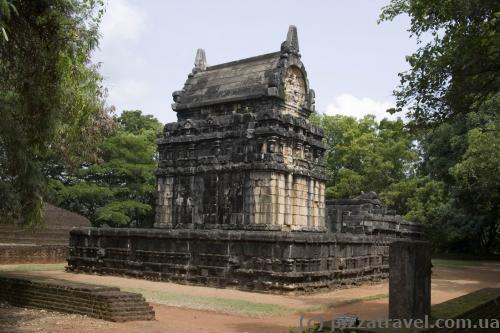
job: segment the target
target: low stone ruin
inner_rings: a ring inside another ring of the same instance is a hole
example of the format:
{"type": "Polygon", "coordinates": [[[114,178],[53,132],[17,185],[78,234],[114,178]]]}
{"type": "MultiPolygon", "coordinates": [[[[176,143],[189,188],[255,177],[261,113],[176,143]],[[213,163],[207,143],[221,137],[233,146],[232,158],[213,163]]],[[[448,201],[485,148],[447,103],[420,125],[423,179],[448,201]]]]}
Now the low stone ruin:
{"type": "Polygon", "coordinates": [[[61,312],[79,314],[105,320],[119,322],[141,320],[154,320],[155,314],[152,308],[140,294],[125,292],[116,287],[99,286],[40,277],[29,277],[20,275],[3,273],[0,277],[0,300],[5,301],[15,306],[39,308],[61,312]]]}
{"type": "Polygon", "coordinates": [[[422,225],[417,223],[406,221],[399,215],[383,206],[375,192],[364,193],[353,199],[338,199],[326,201],[327,219],[326,218],[328,227],[331,232],[338,232],[358,234],[376,235],[391,234],[396,233],[418,239],[422,237],[422,225]]]}

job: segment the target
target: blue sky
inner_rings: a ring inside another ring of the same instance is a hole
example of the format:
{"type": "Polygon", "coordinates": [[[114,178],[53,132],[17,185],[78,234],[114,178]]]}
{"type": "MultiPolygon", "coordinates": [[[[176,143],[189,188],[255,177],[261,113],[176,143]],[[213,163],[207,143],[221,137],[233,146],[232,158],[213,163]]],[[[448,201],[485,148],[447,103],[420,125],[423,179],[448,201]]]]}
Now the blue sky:
{"type": "Polygon", "coordinates": [[[96,62],[102,62],[101,71],[105,78],[105,84],[109,91],[108,103],[115,106],[118,112],[127,109],[141,109],[145,113],[154,115],[163,123],[175,121],[177,115],[171,110],[172,92],[181,89],[193,65],[197,48],[205,48],[208,64],[212,65],[271,52],[278,51],[290,24],[297,25],[302,59],[308,72],[309,81],[316,94],[316,108],[318,112],[330,114],[345,114],[359,117],[370,112],[380,118],[388,115],[383,111],[395,104],[392,91],[398,83],[398,73],[408,68],[404,57],[416,50],[415,41],[408,38],[409,19],[404,17],[378,25],[376,21],[381,9],[389,0],[340,0],[336,1],[322,0],[295,1],[267,0],[238,1],[234,0],[184,0],[180,1],[142,0],[108,0],[101,28],[101,46],[92,59],[96,62]]]}

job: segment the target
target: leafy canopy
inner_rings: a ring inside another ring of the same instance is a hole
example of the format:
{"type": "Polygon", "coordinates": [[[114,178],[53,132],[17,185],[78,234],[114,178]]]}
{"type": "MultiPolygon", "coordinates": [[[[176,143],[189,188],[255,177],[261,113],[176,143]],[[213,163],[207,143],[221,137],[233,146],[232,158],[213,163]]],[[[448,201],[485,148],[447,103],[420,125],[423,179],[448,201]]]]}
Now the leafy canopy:
{"type": "Polygon", "coordinates": [[[409,128],[417,130],[422,161],[419,167],[419,178],[405,181],[391,185],[386,195],[386,200],[405,208],[408,218],[429,224],[436,247],[444,251],[479,251],[490,252],[500,249],[500,182],[499,139],[500,105],[500,2],[495,0],[448,0],[442,1],[420,0],[392,0],[382,11],[380,21],[392,20],[399,15],[406,14],[411,18],[410,35],[417,37],[418,50],[407,58],[411,69],[400,74],[401,82],[395,92],[398,108],[408,108],[409,128]]]}
{"type": "Polygon", "coordinates": [[[49,200],[57,205],[77,212],[87,217],[97,226],[105,224],[111,226],[128,226],[132,224],[139,226],[151,226],[154,218],[155,182],[154,173],[157,167],[156,139],[162,127],[158,120],[149,115],[142,115],[141,111],[123,111],[121,115],[115,118],[117,126],[115,132],[103,141],[100,147],[102,152],[100,161],[92,163],[83,163],[80,168],[72,172],[68,172],[65,177],[59,177],[50,181],[49,200]]]}
{"type": "Polygon", "coordinates": [[[109,125],[109,111],[104,104],[105,91],[102,85],[102,79],[95,66],[90,63],[91,53],[98,45],[98,28],[103,10],[102,3],[94,1],[62,0],[41,0],[35,1],[13,0],[0,0],[0,25],[5,38],[0,39],[0,165],[0,213],[2,221],[21,219],[26,225],[38,225],[41,220],[40,214],[46,187],[46,161],[54,159],[61,162],[76,163],[80,160],[95,157],[94,147],[109,125]]]}
{"type": "Polygon", "coordinates": [[[382,11],[379,21],[389,21],[402,14],[409,14],[411,21],[410,34],[416,37],[419,47],[416,52],[406,57],[411,69],[400,74],[400,84],[395,93],[398,109],[407,108],[412,127],[420,128],[441,123],[458,115],[477,111],[484,103],[497,94],[500,86],[500,2],[496,0],[445,0],[441,1],[427,0],[392,0],[382,11]]]}
{"type": "Polygon", "coordinates": [[[363,191],[371,191],[382,192],[391,184],[405,178],[414,173],[414,165],[418,157],[412,138],[404,129],[404,124],[402,120],[393,121],[386,119],[377,122],[374,116],[370,115],[358,120],[354,117],[321,115],[312,120],[323,128],[327,147],[326,156],[326,170],[328,178],[327,189],[327,196],[331,198],[345,198],[357,196],[363,191]]]}

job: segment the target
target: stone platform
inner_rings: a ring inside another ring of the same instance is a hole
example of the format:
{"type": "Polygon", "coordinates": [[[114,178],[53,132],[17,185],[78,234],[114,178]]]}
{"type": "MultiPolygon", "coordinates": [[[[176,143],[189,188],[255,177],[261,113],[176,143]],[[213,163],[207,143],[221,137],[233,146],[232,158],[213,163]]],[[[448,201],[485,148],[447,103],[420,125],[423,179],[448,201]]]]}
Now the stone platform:
{"type": "Polygon", "coordinates": [[[391,236],[372,236],[347,234],[265,231],[220,230],[109,229],[80,228],[71,231],[68,270],[76,272],[93,272],[116,275],[125,275],[154,280],[160,280],[205,285],[271,292],[308,292],[326,288],[334,288],[370,280],[382,279],[388,277],[388,245],[399,237],[396,233],[391,236]]]}
{"type": "Polygon", "coordinates": [[[139,294],[120,291],[120,288],[85,284],[39,277],[25,276],[18,274],[1,273],[0,278],[0,300],[5,301],[15,306],[39,308],[68,313],[74,313],[111,321],[153,320],[155,316],[151,306],[145,302],[144,298],[139,294]]]}

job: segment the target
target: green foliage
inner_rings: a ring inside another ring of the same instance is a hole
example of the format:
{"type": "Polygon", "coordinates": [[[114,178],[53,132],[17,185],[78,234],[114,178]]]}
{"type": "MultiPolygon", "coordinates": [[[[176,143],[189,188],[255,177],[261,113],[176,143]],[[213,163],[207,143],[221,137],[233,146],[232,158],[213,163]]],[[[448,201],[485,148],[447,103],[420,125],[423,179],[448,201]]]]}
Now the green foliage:
{"type": "Polygon", "coordinates": [[[476,252],[492,252],[500,250],[500,159],[499,155],[500,63],[500,2],[491,0],[484,1],[464,0],[432,1],[428,0],[393,0],[383,9],[380,20],[391,20],[400,14],[408,14],[411,20],[410,34],[417,37],[419,49],[407,58],[411,70],[400,74],[401,83],[395,92],[399,108],[407,107],[410,120],[409,128],[417,129],[422,156],[422,163],[419,169],[420,178],[391,185],[390,190],[384,194],[387,201],[405,210],[407,218],[428,224],[436,248],[445,251],[476,252]]]}
{"type": "Polygon", "coordinates": [[[496,0],[448,0],[444,1],[422,0],[392,0],[382,11],[380,21],[393,20],[397,15],[408,14],[411,20],[410,33],[417,38],[418,50],[407,58],[411,70],[400,74],[401,83],[395,92],[399,109],[404,107],[408,109],[408,115],[411,120],[410,126],[420,128],[441,123],[454,117],[479,110],[485,102],[497,94],[500,83],[500,2],[496,0]]]}
{"type": "Polygon", "coordinates": [[[140,202],[133,200],[126,200],[122,201],[113,201],[108,203],[104,206],[99,208],[97,211],[97,220],[101,223],[106,223],[112,225],[128,225],[131,221],[131,219],[149,215],[152,211],[151,205],[140,202]]]}
{"type": "Polygon", "coordinates": [[[90,63],[91,52],[96,48],[98,39],[98,27],[102,12],[102,4],[95,1],[57,0],[25,1],[17,0],[0,0],[0,23],[3,33],[9,38],[0,41],[0,125],[0,196],[2,200],[0,210],[2,221],[21,219],[25,224],[35,226],[41,222],[41,209],[46,188],[45,169],[48,161],[55,159],[59,161],[74,160],[92,153],[92,147],[106,130],[106,121],[109,117],[104,102],[105,92],[101,84],[101,76],[90,63]]]}
{"type": "Polygon", "coordinates": [[[325,142],[327,146],[326,159],[326,166],[328,178],[327,189],[327,195],[331,198],[344,198],[357,196],[363,191],[371,191],[384,192],[390,184],[405,179],[413,174],[418,155],[411,136],[405,131],[402,120],[391,121],[386,119],[377,122],[373,116],[366,116],[360,120],[352,117],[342,116],[324,116],[317,116],[313,121],[324,129],[325,137],[325,142]]]}
{"type": "Polygon", "coordinates": [[[0,36],[0,41],[3,37],[4,41],[8,42],[9,40],[8,34],[7,31],[9,29],[8,25],[8,21],[9,21],[12,15],[18,15],[17,9],[16,7],[13,3],[13,1],[7,0],[0,0],[0,31],[2,32],[2,36],[0,36]]]}
{"type": "Polygon", "coordinates": [[[150,115],[143,115],[140,110],[131,110],[123,113],[118,119],[118,121],[122,127],[122,129],[126,132],[134,134],[139,134],[145,131],[158,131],[161,127],[161,125],[154,116],[150,115]]]}
{"type": "Polygon", "coordinates": [[[162,126],[155,118],[149,115],[144,115],[139,111],[125,111],[115,120],[118,125],[114,133],[103,141],[100,146],[101,154],[101,160],[97,162],[85,162],[78,170],[64,172],[50,180],[49,200],[58,205],[86,216],[96,225],[106,224],[110,226],[127,226],[133,223],[139,226],[151,226],[153,221],[155,190],[155,182],[154,173],[157,166],[156,141],[157,136],[162,126]]]}
{"type": "Polygon", "coordinates": [[[484,129],[474,128],[468,132],[468,147],[459,163],[455,164],[449,171],[454,180],[453,191],[466,215],[473,216],[476,221],[475,229],[479,245],[483,250],[490,251],[500,244],[496,244],[500,239],[500,142],[500,130],[497,117],[497,123],[493,122],[484,129]]]}

